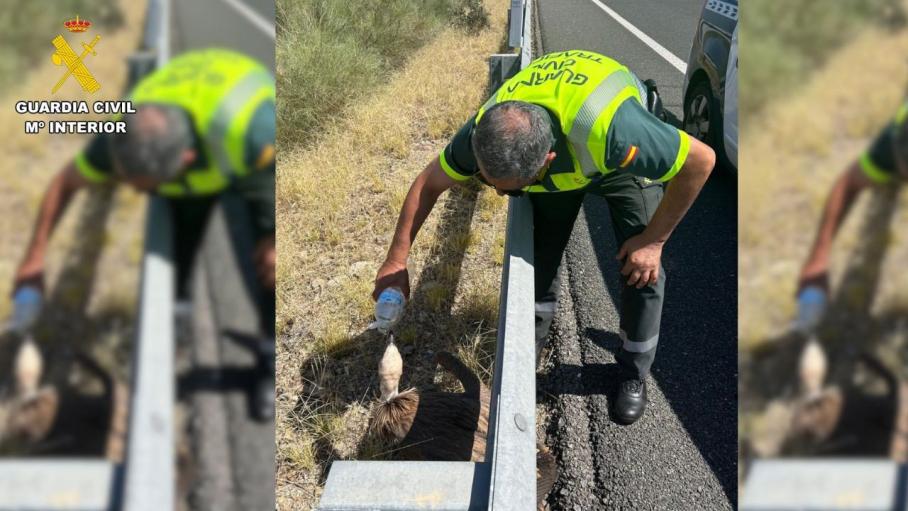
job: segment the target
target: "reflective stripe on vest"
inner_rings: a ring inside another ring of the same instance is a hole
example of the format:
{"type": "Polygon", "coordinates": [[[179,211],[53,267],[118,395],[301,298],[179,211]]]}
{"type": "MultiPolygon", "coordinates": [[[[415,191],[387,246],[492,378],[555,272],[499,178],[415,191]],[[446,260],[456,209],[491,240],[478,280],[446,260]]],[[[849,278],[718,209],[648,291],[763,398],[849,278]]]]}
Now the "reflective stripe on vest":
{"type": "Polygon", "coordinates": [[[477,124],[486,110],[495,104],[506,101],[522,101],[545,107],[558,118],[561,130],[567,137],[574,168],[570,171],[550,171],[542,184],[530,186],[526,190],[532,192],[554,191],[553,186],[559,191],[575,190],[586,186],[596,175],[609,173],[615,169],[606,168],[605,159],[607,133],[616,111],[625,100],[633,98],[642,104],[640,82],[625,66],[603,55],[585,51],[566,51],[542,56],[503,84],[481,108],[475,119],[477,124]]]}
{"type": "Polygon", "coordinates": [[[203,169],[191,169],[179,181],[166,183],[158,187],[159,194],[171,197],[210,195],[224,190],[235,177],[246,175],[250,171],[244,159],[246,131],[257,108],[264,102],[274,98],[274,81],[267,69],[257,62],[241,54],[225,50],[203,50],[183,54],[142,80],[135,89],[131,98],[135,104],[159,104],[177,106],[189,113],[195,130],[203,141],[203,149],[208,166],[203,169]]]}
{"type": "Polygon", "coordinates": [[[898,126],[904,123],[908,117],[908,103],[903,103],[899,109],[896,115],[894,122],[898,126]]]}

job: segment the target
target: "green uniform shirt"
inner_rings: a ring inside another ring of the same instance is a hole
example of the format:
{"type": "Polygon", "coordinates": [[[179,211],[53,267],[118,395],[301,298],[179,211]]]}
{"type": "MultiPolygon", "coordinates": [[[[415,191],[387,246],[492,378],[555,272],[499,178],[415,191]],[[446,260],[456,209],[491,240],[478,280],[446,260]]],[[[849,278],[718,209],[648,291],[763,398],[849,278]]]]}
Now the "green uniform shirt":
{"type": "MultiPolygon", "coordinates": [[[[251,167],[259,170],[271,168],[273,173],[274,163],[273,153],[275,137],[275,104],[269,101],[262,104],[255,112],[251,120],[251,124],[246,136],[244,161],[251,167]],[[268,160],[263,162],[258,161],[261,159],[268,160]]],[[[103,182],[109,179],[114,170],[110,155],[109,146],[113,137],[108,134],[99,134],[92,139],[82,153],[77,156],[77,167],[81,175],[91,182],[103,182]]],[[[193,128],[193,145],[198,156],[191,168],[203,169],[208,167],[201,139],[193,128]]]]}
{"type": "MultiPolygon", "coordinates": [[[[689,135],[661,121],[651,114],[637,100],[627,100],[620,105],[608,129],[605,160],[608,167],[652,180],[661,180],[672,170],[682,149],[682,138],[689,135]]],[[[475,125],[474,115],[454,136],[441,154],[441,166],[452,179],[462,181],[476,175],[479,171],[471,144],[471,138],[475,125]]],[[[574,167],[567,145],[567,139],[553,113],[547,110],[551,119],[551,125],[556,141],[554,149],[556,157],[545,176],[573,171],[574,167]]],[[[548,191],[558,191],[544,179],[543,184],[548,191]]]]}
{"type": "Polygon", "coordinates": [[[896,127],[894,123],[892,123],[882,130],[873,143],[862,155],[859,160],[860,166],[865,174],[871,181],[882,184],[890,183],[894,181],[897,175],[897,170],[894,151],[894,134],[896,127]]]}
{"type": "MultiPolygon", "coordinates": [[[[251,118],[249,128],[246,133],[244,161],[253,171],[250,175],[236,179],[235,188],[251,205],[256,224],[262,232],[274,232],[274,186],[275,164],[274,152],[275,134],[275,104],[271,101],[266,101],[260,105],[251,118]]],[[[111,134],[99,134],[93,138],[82,152],[76,158],[76,166],[82,176],[89,181],[98,183],[108,181],[113,173],[113,167],[109,146],[113,139],[111,134]]],[[[196,169],[206,169],[208,165],[200,136],[193,129],[193,146],[196,150],[197,158],[191,168],[196,169]]]]}

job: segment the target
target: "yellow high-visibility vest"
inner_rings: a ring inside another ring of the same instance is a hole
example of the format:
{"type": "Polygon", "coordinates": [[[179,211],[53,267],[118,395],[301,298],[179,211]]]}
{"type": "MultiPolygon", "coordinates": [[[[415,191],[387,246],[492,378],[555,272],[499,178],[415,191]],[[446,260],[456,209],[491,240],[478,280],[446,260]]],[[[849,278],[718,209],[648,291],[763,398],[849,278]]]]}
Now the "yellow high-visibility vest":
{"type": "MultiPolygon", "coordinates": [[[[542,106],[557,116],[562,132],[566,135],[574,169],[570,172],[549,174],[550,181],[561,191],[575,190],[585,187],[595,175],[613,172],[605,164],[606,140],[609,127],[617,109],[624,101],[631,98],[643,104],[641,93],[642,84],[627,68],[614,60],[594,52],[572,50],[544,55],[537,59],[504,83],[480,109],[475,119],[476,124],[492,105],[506,101],[521,101],[542,106]]],[[[524,189],[530,192],[548,192],[543,185],[537,184],[524,189]]]]}
{"type": "Polygon", "coordinates": [[[130,97],[134,105],[160,104],[180,107],[189,113],[196,131],[201,138],[208,166],[203,169],[192,169],[178,182],[168,182],[159,186],[158,191],[161,195],[172,197],[199,196],[217,193],[227,188],[233,178],[247,175],[250,171],[244,157],[246,135],[252,116],[259,106],[266,101],[274,101],[275,93],[274,79],[265,67],[247,56],[227,50],[211,49],[186,53],[174,59],[139,82],[130,97]]]}

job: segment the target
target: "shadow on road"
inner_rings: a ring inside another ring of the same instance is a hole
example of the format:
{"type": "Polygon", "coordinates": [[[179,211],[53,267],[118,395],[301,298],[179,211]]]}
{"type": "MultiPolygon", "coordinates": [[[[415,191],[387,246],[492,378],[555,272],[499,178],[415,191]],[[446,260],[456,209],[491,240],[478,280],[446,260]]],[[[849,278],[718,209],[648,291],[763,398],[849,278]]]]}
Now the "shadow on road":
{"type": "MultiPolygon", "coordinates": [[[[555,364],[545,378],[545,387],[558,389],[560,395],[570,395],[581,396],[600,395],[604,396],[611,409],[610,402],[614,397],[618,389],[618,384],[622,375],[620,366],[616,363],[608,364],[585,364],[581,366],[566,364],[555,364]]],[[[588,329],[586,334],[595,342],[600,343],[604,339],[614,335],[610,332],[588,329]]]]}

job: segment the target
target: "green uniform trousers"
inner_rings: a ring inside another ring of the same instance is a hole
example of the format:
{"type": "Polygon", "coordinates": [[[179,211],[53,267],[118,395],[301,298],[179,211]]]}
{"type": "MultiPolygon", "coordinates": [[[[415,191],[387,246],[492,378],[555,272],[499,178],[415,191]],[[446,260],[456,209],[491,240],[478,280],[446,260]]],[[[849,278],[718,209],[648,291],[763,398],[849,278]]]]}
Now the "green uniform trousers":
{"type": "MultiPolygon", "coordinates": [[[[534,215],[534,242],[536,318],[536,338],[538,347],[546,337],[555,312],[559,285],[557,275],[562,256],[584,197],[588,193],[602,197],[607,201],[618,248],[627,239],[642,232],[652,217],[663,195],[663,185],[619,171],[607,175],[577,192],[529,193],[534,215]]],[[[649,373],[657,348],[666,276],[661,266],[657,284],[640,288],[625,285],[628,278],[621,276],[620,322],[622,347],[617,354],[618,362],[628,375],[643,378],[649,373]]]]}
{"type": "Polygon", "coordinates": [[[242,263],[247,290],[258,305],[262,331],[269,336],[274,336],[275,300],[274,290],[263,289],[256,276],[252,258],[256,242],[263,237],[274,234],[274,173],[263,172],[240,181],[221,194],[213,196],[190,198],[174,198],[168,200],[173,216],[174,256],[177,273],[176,287],[178,298],[187,298],[189,278],[199,248],[203,239],[214,206],[220,202],[225,209],[232,244],[238,258],[242,263]]]}

